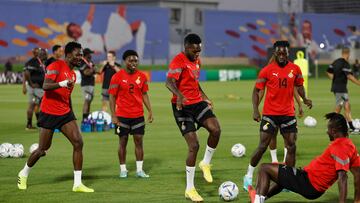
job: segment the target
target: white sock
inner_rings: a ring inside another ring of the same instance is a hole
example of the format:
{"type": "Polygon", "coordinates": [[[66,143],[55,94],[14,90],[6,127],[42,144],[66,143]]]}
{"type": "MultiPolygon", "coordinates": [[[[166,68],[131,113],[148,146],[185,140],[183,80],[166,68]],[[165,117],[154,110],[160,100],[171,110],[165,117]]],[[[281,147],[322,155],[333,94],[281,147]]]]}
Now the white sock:
{"type": "Polygon", "coordinates": [[[190,190],[190,189],[194,188],[194,182],[195,168],[197,167],[194,167],[186,166],[186,190],[190,190]]]}
{"type": "Polygon", "coordinates": [[[208,146],[206,146],[206,148],[203,160],[202,160],[204,164],[210,164],[210,162],[214,153],[216,149],[212,148],[208,146]]]}
{"type": "Polygon", "coordinates": [[[277,149],[273,149],[275,150],[270,150],[271,158],[273,163],[277,163],[278,162],[277,155],[277,149]]]}
{"type": "Polygon", "coordinates": [[[139,172],[143,171],[142,166],[143,168],[143,161],[136,161],[137,172],[139,172]]]}
{"type": "Polygon", "coordinates": [[[254,167],[249,164],[246,176],[247,176],[252,178],[253,176],[253,172],[254,174],[255,167],[254,167]]]}
{"type": "Polygon", "coordinates": [[[288,152],[287,148],[284,148],[284,158],[283,162],[286,163],[286,162],[287,150],[288,152]]]}
{"type": "Polygon", "coordinates": [[[31,166],[30,168],[27,164],[27,162],[24,167],[20,172],[19,174],[22,176],[28,177],[29,174],[31,170],[31,166]]]}
{"type": "Polygon", "coordinates": [[[126,164],[120,164],[120,170],[123,171],[127,171],[126,166],[126,164]]]}
{"type": "Polygon", "coordinates": [[[81,170],[77,170],[77,172],[75,169],[74,174],[74,187],[80,186],[79,185],[83,182],[81,181],[82,177],[81,179],[82,173],[82,171],[81,170]]]}
{"type": "Polygon", "coordinates": [[[265,201],[265,196],[259,195],[256,194],[255,197],[254,203],[264,203],[265,201]]]}

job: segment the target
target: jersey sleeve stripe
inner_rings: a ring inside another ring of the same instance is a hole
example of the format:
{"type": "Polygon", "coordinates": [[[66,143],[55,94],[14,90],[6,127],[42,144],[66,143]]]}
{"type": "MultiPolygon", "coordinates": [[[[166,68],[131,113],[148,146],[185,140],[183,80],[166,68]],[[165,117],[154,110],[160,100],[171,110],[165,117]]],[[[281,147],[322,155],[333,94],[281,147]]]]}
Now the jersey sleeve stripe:
{"type": "Polygon", "coordinates": [[[118,88],[119,84],[111,84],[109,87],[109,89],[118,88]]]}
{"type": "Polygon", "coordinates": [[[46,74],[49,75],[53,75],[51,74],[58,75],[59,73],[59,71],[57,70],[48,70],[46,74]]]}
{"type": "Polygon", "coordinates": [[[343,68],[342,71],[347,72],[351,72],[351,69],[349,69],[343,68]]]}
{"type": "Polygon", "coordinates": [[[349,164],[350,163],[350,159],[348,158],[344,160],[340,158],[335,155],[331,154],[331,156],[335,161],[344,166],[345,165],[349,164]]]}
{"type": "Polygon", "coordinates": [[[190,117],[178,117],[177,120],[179,122],[187,121],[190,122],[194,122],[194,120],[190,117]]]}
{"type": "Polygon", "coordinates": [[[260,78],[256,80],[256,83],[265,83],[267,80],[264,78],[260,78]]]}
{"type": "Polygon", "coordinates": [[[174,69],[170,69],[168,72],[168,74],[169,74],[181,73],[182,72],[182,68],[178,68],[174,69]]]}

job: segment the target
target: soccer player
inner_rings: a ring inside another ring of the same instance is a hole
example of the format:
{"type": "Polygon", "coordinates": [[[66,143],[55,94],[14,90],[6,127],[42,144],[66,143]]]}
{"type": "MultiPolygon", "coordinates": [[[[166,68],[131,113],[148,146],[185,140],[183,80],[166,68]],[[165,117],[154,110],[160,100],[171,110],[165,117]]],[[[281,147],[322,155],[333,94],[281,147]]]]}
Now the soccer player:
{"type": "Polygon", "coordinates": [[[48,59],[47,58],[46,64],[45,62],[46,67],[50,65],[51,63],[63,58],[64,52],[64,50],[62,46],[57,44],[52,47],[52,50],[53,56],[48,59]]]}
{"type": "Polygon", "coordinates": [[[343,106],[345,111],[344,115],[349,125],[349,131],[353,134],[360,134],[360,129],[354,127],[352,121],[351,111],[347,86],[348,79],[354,83],[360,86],[360,81],[356,79],[353,75],[349,62],[348,62],[350,54],[350,48],[342,48],[342,57],[336,60],[328,67],[327,72],[328,77],[332,80],[331,90],[334,94],[336,99],[335,113],[340,113],[343,106]]]}
{"type": "Polygon", "coordinates": [[[107,54],[107,61],[105,61],[104,60],[103,65],[99,71],[99,73],[103,73],[102,95],[102,109],[103,111],[107,111],[107,108],[109,100],[109,93],[108,91],[110,82],[112,77],[116,72],[120,71],[121,65],[116,62],[116,55],[115,51],[108,51],[107,54]]]}
{"type": "Polygon", "coordinates": [[[247,191],[249,185],[252,185],[252,179],[255,168],[259,162],[270,143],[272,137],[276,136],[277,131],[276,130],[278,127],[284,139],[287,150],[286,164],[290,166],[295,166],[295,159],[296,147],[295,143],[297,135],[297,124],[295,116],[294,99],[294,88],[296,88],[304,103],[310,108],[312,107],[312,101],[305,96],[305,91],[303,85],[303,81],[301,71],[299,67],[288,60],[289,52],[289,43],[286,41],[278,41],[274,43],[274,51],[275,61],[263,68],[260,72],[254,88],[252,97],[253,109],[253,119],[258,122],[260,122],[260,141],[258,147],[253,153],[247,172],[243,180],[244,181],[243,188],[247,191]],[[260,91],[266,88],[266,95],[264,103],[262,119],[258,108],[261,95],[260,91]]]}
{"type": "Polygon", "coordinates": [[[40,103],[44,93],[42,86],[44,81],[45,71],[46,66],[44,64],[47,59],[47,50],[40,48],[35,48],[33,51],[34,57],[29,60],[25,65],[24,69],[23,90],[24,94],[28,93],[29,99],[29,105],[27,111],[27,119],[26,130],[36,129],[32,124],[32,119],[34,111],[37,119],[38,119],[39,113],[39,109],[40,103]]]}
{"type": "Polygon", "coordinates": [[[141,72],[137,70],[139,62],[137,52],[133,50],[128,50],[123,53],[123,60],[125,64],[125,68],[114,74],[111,80],[109,89],[110,107],[112,118],[112,122],[117,125],[116,133],[119,137],[119,147],[118,154],[120,165],[120,171],[119,178],[127,178],[128,174],[126,167],[126,148],[129,134],[133,135],[134,142],[135,146],[136,166],[137,169],[136,176],[142,178],[149,178],[149,175],[144,172],[143,167],[143,159],[144,155],[143,146],[143,138],[145,131],[145,124],[143,107],[143,103],[148,111],[148,121],[150,124],[153,120],[153,116],[150,102],[148,94],[148,85],[146,76],[141,72]]]}
{"type": "Polygon", "coordinates": [[[51,64],[47,69],[43,86],[45,92],[43,100],[40,107],[41,111],[39,117],[38,126],[40,127],[39,146],[29,157],[24,167],[18,174],[18,188],[22,190],[27,189],[27,178],[32,168],[41,157],[46,155],[46,151],[50,148],[54,131],[55,129],[59,129],[71,143],[73,147],[74,182],[72,191],[77,192],[94,192],[94,190],[83,185],[81,180],[82,172],[82,167],[83,157],[82,153],[83,141],[74,114],[70,105],[70,96],[73,89],[76,78],[74,67],[80,64],[82,54],[81,51],[81,45],[76,42],[69,42],[65,47],[65,60],[59,60],[51,64]]]}
{"type": "Polygon", "coordinates": [[[199,164],[200,169],[202,169],[205,180],[210,183],[214,181],[213,180],[210,169],[210,162],[219,141],[221,132],[219,123],[212,110],[213,105],[200,86],[199,81],[199,77],[201,65],[199,56],[202,49],[201,38],[196,34],[191,33],[184,38],[184,46],[185,50],[177,55],[175,57],[170,64],[167,76],[166,86],[173,94],[172,101],[172,107],[175,120],[188,146],[188,154],[186,162],[186,184],[185,197],[190,199],[195,202],[203,201],[203,198],[199,195],[194,186],[194,180],[196,159],[199,148],[199,143],[196,132],[199,127],[204,127],[209,133],[207,144],[203,160],[199,164]]]}
{"type": "Polygon", "coordinates": [[[299,194],[308,199],[316,199],[323,195],[329,187],[338,180],[339,194],[339,202],[345,203],[347,194],[347,173],[350,169],[354,177],[355,203],[360,203],[360,157],[354,144],[348,137],[348,128],[346,120],[341,114],[335,113],[330,113],[325,116],[328,121],[327,128],[327,133],[331,142],[322,154],[311,161],[310,164],[302,169],[280,164],[261,164],[257,182],[256,191],[249,185],[249,192],[252,203],[264,203],[265,200],[279,193],[284,188],[299,194]],[[269,190],[270,181],[276,182],[269,190]]]}
{"type": "Polygon", "coordinates": [[[88,48],[83,49],[83,56],[81,64],[79,69],[81,74],[81,87],[84,98],[83,111],[83,120],[89,116],[90,110],[90,106],[94,96],[94,92],[95,78],[94,76],[96,72],[94,63],[92,61],[92,55],[94,52],[88,48]]]}

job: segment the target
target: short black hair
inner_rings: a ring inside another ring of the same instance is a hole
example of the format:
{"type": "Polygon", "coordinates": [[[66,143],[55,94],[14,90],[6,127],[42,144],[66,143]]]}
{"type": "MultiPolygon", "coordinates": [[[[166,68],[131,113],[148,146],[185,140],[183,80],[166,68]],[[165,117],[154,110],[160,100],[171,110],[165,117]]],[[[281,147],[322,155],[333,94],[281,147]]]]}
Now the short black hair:
{"type": "Polygon", "coordinates": [[[325,118],[328,119],[331,123],[331,127],[337,130],[337,132],[339,132],[347,136],[348,130],[347,122],[343,115],[338,113],[333,112],[325,115],[325,118]]]}
{"type": "Polygon", "coordinates": [[[129,56],[137,56],[138,58],[138,55],[136,51],[132,50],[126,50],[123,54],[122,59],[125,60],[127,60],[125,59],[129,56]]]}
{"type": "Polygon", "coordinates": [[[61,49],[61,45],[56,44],[56,46],[55,44],[52,48],[52,52],[55,53],[60,47],[61,49]]]}
{"type": "Polygon", "coordinates": [[[80,43],[73,41],[68,43],[67,43],[65,47],[65,56],[69,53],[73,52],[76,48],[82,49],[80,48],[82,48],[80,43]]]}
{"type": "Polygon", "coordinates": [[[199,37],[200,36],[194,33],[191,33],[187,35],[184,39],[184,44],[200,44],[201,42],[201,38],[199,37]]]}
{"type": "Polygon", "coordinates": [[[290,45],[288,41],[282,40],[280,41],[276,41],[273,46],[274,50],[276,47],[289,47],[290,45]]]}
{"type": "Polygon", "coordinates": [[[112,50],[107,52],[108,53],[109,53],[113,55],[115,58],[116,56],[116,52],[112,50]]]}

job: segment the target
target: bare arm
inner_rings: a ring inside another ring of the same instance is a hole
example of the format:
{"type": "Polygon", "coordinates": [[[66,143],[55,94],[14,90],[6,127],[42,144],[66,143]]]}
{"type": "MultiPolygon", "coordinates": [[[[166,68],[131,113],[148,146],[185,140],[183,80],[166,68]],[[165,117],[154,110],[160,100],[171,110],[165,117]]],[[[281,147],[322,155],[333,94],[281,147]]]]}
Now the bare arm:
{"type": "Polygon", "coordinates": [[[297,90],[297,88],[295,88],[294,95],[296,101],[298,105],[298,110],[299,114],[298,112],[298,117],[302,118],[300,117],[302,117],[304,113],[302,108],[302,104],[299,94],[297,90]]]}
{"type": "Polygon", "coordinates": [[[26,80],[27,82],[26,78],[26,74],[24,70],[23,74],[22,89],[23,94],[26,94],[27,92],[26,85],[26,80]]]}
{"type": "Polygon", "coordinates": [[[115,107],[116,109],[115,103],[116,105],[116,99],[114,95],[110,94],[109,95],[109,102],[110,108],[112,119],[112,123],[115,123],[113,124],[118,125],[119,122],[117,117],[115,113],[115,107]]]}
{"type": "Polygon", "coordinates": [[[353,167],[350,169],[354,177],[354,203],[360,203],[360,167],[353,167]]]}
{"type": "Polygon", "coordinates": [[[213,104],[211,100],[210,100],[202,89],[199,83],[199,89],[201,94],[204,101],[207,102],[211,109],[212,107],[213,109],[213,104]]]}
{"type": "Polygon", "coordinates": [[[344,203],[346,202],[347,192],[347,177],[348,179],[346,172],[343,170],[339,170],[341,171],[337,171],[338,179],[339,196],[339,203],[344,203]]]}
{"type": "Polygon", "coordinates": [[[347,77],[349,80],[358,85],[360,85],[360,81],[355,78],[352,74],[348,74],[347,77]]]}
{"type": "Polygon", "coordinates": [[[149,97],[146,91],[145,94],[144,92],[142,96],[143,98],[143,102],[148,112],[148,119],[147,119],[149,123],[152,123],[154,118],[153,117],[151,105],[149,97]]]}
{"type": "Polygon", "coordinates": [[[253,112],[253,119],[258,122],[261,120],[260,115],[260,113],[258,107],[263,97],[264,93],[265,92],[261,90],[255,87],[254,87],[252,96],[253,112]]]}
{"type": "Polygon", "coordinates": [[[331,73],[327,72],[327,74],[328,78],[332,80],[334,75],[332,74],[334,73],[331,73]]]}
{"type": "Polygon", "coordinates": [[[304,87],[302,85],[300,86],[296,86],[296,90],[294,91],[297,91],[298,95],[303,99],[304,104],[308,106],[311,110],[312,106],[312,101],[310,99],[306,98],[305,91],[304,87]]]}
{"type": "Polygon", "coordinates": [[[166,82],[166,86],[171,92],[177,96],[177,109],[181,110],[182,108],[182,104],[187,101],[186,100],[186,99],[179,90],[176,85],[176,80],[173,78],[167,78],[166,82]]]}
{"type": "Polygon", "coordinates": [[[74,86],[74,81],[70,80],[65,80],[58,83],[57,83],[51,79],[47,78],[45,78],[45,80],[43,84],[43,89],[46,90],[53,90],[58,88],[65,87],[70,88],[74,86]]]}
{"type": "Polygon", "coordinates": [[[93,75],[95,73],[95,69],[94,68],[90,68],[88,67],[84,69],[84,72],[83,70],[84,75],[89,76],[93,75]]]}

